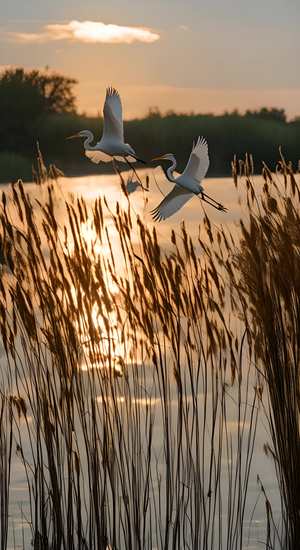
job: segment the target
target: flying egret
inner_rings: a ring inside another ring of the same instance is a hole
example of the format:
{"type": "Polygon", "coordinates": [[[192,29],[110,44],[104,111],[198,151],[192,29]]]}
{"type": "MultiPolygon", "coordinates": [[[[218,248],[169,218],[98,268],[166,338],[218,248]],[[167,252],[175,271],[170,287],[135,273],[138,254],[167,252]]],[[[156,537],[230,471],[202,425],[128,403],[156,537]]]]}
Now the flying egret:
{"type": "Polygon", "coordinates": [[[76,137],[85,138],[83,143],[85,151],[85,155],[93,162],[97,164],[101,162],[109,162],[115,160],[125,162],[131,166],[131,162],[139,161],[145,164],[145,161],[139,159],[130,144],[124,142],[124,135],[122,111],[122,106],[120,96],[116,89],[109,87],[106,91],[106,96],[103,111],[103,133],[100,141],[93,145],[94,137],[93,133],[89,130],[83,130],[72,136],[66,139],[71,139],[76,137]]]}
{"type": "Polygon", "coordinates": [[[157,160],[169,160],[172,164],[166,169],[163,165],[162,167],[166,177],[169,181],[175,183],[173,188],[160,203],[155,209],[151,212],[155,221],[159,221],[164,220],[172,215],[176,212],[195,195],[199,196],[206,202],[219,210],[226,211],[224,206],[205,194],[201,183],[207,172],[209,165],[208,146],[206,140],[202,137],[198,137],[196,144],[194,144],[187,164],[184,172],[175,178],[173,174],[177,164],[175,156],[170,153],[152,159],[152,161],[157,160]]]}

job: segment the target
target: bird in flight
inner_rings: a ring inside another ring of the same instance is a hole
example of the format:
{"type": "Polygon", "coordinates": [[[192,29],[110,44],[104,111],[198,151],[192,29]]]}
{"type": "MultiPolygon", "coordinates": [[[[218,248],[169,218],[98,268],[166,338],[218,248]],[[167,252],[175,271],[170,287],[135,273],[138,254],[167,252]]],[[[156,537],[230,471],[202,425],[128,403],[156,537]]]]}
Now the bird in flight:
{"type": "Polygon", "coordinates": [[[195,195],[199,196],[201,199],[217,209],[223,211],[227,211],[225,207],[206,194],[203,189],[202,182],[207,172],[209,165],[208,146],[206,140],[202,137],[198,137],[196,144],[194,144],[186,167],[182,174],[176,177],[173,174],[177,164],[175,156],[170,153],[152,159],[152,161],[159,160],[167,160],[172,163],[167,169],[162,165],[166,178],[171,182],[175,183],[174,187],[165,197],[155,209],[151,212],[154,220],[159,221],[164,220],[175,213],[195,195]]]}
{"type": "Polygon", "coordinates": [[[89,130],[83,130],[72,136],[66,139],[71,139],[76,137],[85,138],[84,143],[85,155],[93,162],[97,164],[101,162],[108,162],[115,160],[125,162],[131,166],[131,163],[136,161],[145,162],[137,157],[136,153],[130,144],[124,142],[124,134],[122,110],[122,105],[119,93],[115,88],[109,87],[106,91],[106,96],[103,111],[103,133],[100,141],[93,145],[94,137],[93,133],[89,130]]]}

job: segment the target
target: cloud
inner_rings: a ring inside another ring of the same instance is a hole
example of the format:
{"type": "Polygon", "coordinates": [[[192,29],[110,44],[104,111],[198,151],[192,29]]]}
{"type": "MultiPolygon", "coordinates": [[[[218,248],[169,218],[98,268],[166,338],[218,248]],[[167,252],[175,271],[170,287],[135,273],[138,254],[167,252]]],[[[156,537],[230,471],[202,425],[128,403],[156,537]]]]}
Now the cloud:
{"type": "Polygon", "coordinates": [[[131,44],[135,42],[150,43],[157,41],[160,37],[158,34],[153,32],[148,28],[123,26],[112,24],[106,24],[102,22],[90,21],[78,21],[74,20],[64,24],[51,24],[44,27],[42,32],[34,33],[23,33],[13,32],[9,33],[10,38],[15,41],[22,43],[45,43],[51,41],[67,40],[88,43],[117,44],[131,44]]]}

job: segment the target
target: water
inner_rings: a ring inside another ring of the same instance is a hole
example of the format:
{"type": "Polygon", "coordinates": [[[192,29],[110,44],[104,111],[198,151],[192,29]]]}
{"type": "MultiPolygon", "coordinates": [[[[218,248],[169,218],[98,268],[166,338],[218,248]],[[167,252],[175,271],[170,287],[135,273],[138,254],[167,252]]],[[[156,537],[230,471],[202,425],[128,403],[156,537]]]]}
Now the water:
{"type": "MultiPolygon", "coordinates": [[[[205,192],[224,205],[229,210],[226,214],[202,203],[197,197],[193,198],[177,213],[163,222],[155,223],[151,216],[151,210],[158,205],[171,188],[171,184],[165,181],[159,168],[153,171],[143,170],[139,172],[143,179],[148,173],[150,180],[150,193],[137,190],[129,196],[131,208],[141,217],[148,227],[155,225],[157,231],[160,244],[164,246],[168,243],[171,231],[179,232],[181,223],[184,220],[187,231],[192,237],[197,238],[203,215],[203,206],[209,215],[211,222],[217,225],[223,225],[233,233],[237,233],[239,229],[239,221],[243,214],[240,202],[240,197],[231,178],[205,179],[205,192]]],[[[265,504],[257,482],[257,475],[260,478],[271,502],[274,516],[278,517],[280,510],[280,505],[273,463],[264,453],[264,444],[269,441],[269,436],[265,418],[260,414],[249,486],[249,501],[251,505],[245,516],[249,527],[249,538],[247,548],[254,550],[262,547],[261,541],[265,541],[266,519],[265,504]]],[[[82,196],[90,203],[100,195],[106,197],[112,207],[117,200],[121,205],[126,206],[127,201],[120,189],[119,177],[115,175],[101,175],[95,176],[72,178],[61,178],[58,184],[58,195],[61,199],[68,198],[70,193],[82,196]]],[[[23,534],[29,529],[26,522],[22,517],[22,513],[27,507],[27,488],[23,468],[14,454],[13,461],[11,495],[11,516],[10,520],[13,527],[14,534],[10,541],[11,548],[21,546],[23,534]]],[[[33,196],[42,200],[43,188],[28,183],[25,190],[33,196]]],[[[64,224],[64,210],[58,205],[58,224],[64,224]]],[[[233,420],[230,430],[234,433],[236,426],[233,420]]],[[[92,228],[85,227],[86,235],[92,228]]],[[[8,190],[8,186],[2,186],[2,190],[8,190]]],[[[136,240],[136,235],[132,234],[132,240],[136,240]]],[[[160,436],[157,432],[158,441],[160,436]]]]}

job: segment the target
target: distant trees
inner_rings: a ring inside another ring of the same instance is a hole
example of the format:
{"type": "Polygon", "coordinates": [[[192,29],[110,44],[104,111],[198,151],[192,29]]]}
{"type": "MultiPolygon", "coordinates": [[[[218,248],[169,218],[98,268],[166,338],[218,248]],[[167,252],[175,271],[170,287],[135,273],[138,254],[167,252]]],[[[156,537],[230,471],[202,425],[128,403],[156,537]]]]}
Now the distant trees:
{"type": "Polygon", "coordinates": [[[287,122],[287,119],[286,114],[284,109],[272,108],[268,108],[264,107],[259,110],[247,110],[245,114],[246,117],[251,117],[266,120],[275,120],[281,122],[287,122]]]}
{"type": "Polygon", "coordinates": [[[34,141],[38,138],[35,131],[37,123],[44,115],[59,113],[75,113],[75,96],[72,90],[77,81],[56,73],[36,70],[26,71],[22,68],[8,69],[0,74],[0,150],[11,150],[18,151],[26,149],[25,141],[31,150],[34,141]]]}
{"type": "Polygon", "coordinates": [[[205,136],[209,144],[210,162],[209,175],[230,175],[232,157],[236,154],[238,158],[243,158],[246,152],[253,154],[255,171],[260,173],[262,160],[274,168],[278,160],[280,145],[286,158],[292,162],[294,166],[298,166],[300,135],[300,125],[286,120],[284,109],[271,109],[263,108],[257,111],[248,111],[247,115],[239,113],[237,110],[220,115],[204,114],[195,115],[181,114],[162,114],[153,109],[146,119],[128,121],[126,125],[126,134],[128,141],[134,144],[138,141],[141,157],[149,158],[156,156],[162,152],[172,152],[176,155],[179,171],[184,168],[190,153],[190,149],[194,139],[199,135],[205,136]]]}
{"type": "MultiPolygon", "coordinates": [[[[254,118],[262,120],[271,120],[286,123],[287,119],[286,113],[284,109],[263,107],[258,110],[246,110],[245,114],[241,114],[237,109],[230,111],[226,111],[221,115],[216,115],[212,113],[207,113],[204,115],[198,114],[198,115],[193,112],[189,113],[177,113],[172,110],[162,113],[157,106],[153,107],[150,107],[147,114],[147,118],[153,119],[156,118],[164,118],[170,116],[182,115],[199,116],[205,116],[216,117],[220,116],[229,117],[243,118],[245,117],[250,118],[254,118]]],[[[300,117],[298,117],[294,120],[300,120],[300,117]]]]}
{"type": "MultiPolygon", "coordinates": [[[[15,171],[19,176],[30,177],[32,160],[35,155],[35,145],[38,140],[47,162],[52,162],[68,173],[85,173],[94,171],[95,167],[82,153],[82,142],[68,142],[65,138],[80,130],[90,128],[96,136],[101,135],[101,122],[99,117],[89,117],[77,114],[74,91],[75,80],[53,72],[36,70],[26,71],[21,67],[0,72],[0,179],[7,181],[7,174],[12,174],[12,166],[16,167],[15,171]]],[[[211,161],[209,175],[229,174],[234,153],[240,158],[247,152],[252,152],[256,163],[255,168],[259,171],[262,159],[274,166],[278,158],[278,147],[282,145],[285,153],[295,166],[298,165],[300,136],[300,118],[288,121],[284,109],[264,107],[258,110],[249,110],[243,115],[236,110],[219,115],[209,113],[205,114],[161,112],[158,107],[152,107],[145,118],[132,120],[125,122],[126,139],[131,143],[138,145],[141,157],[150,158],[164,152],[172,151],[177,157],[179,169],[184,168],[190,153],[191,144],[198,135],[203,135],[208,139],[211,161]]]]}

